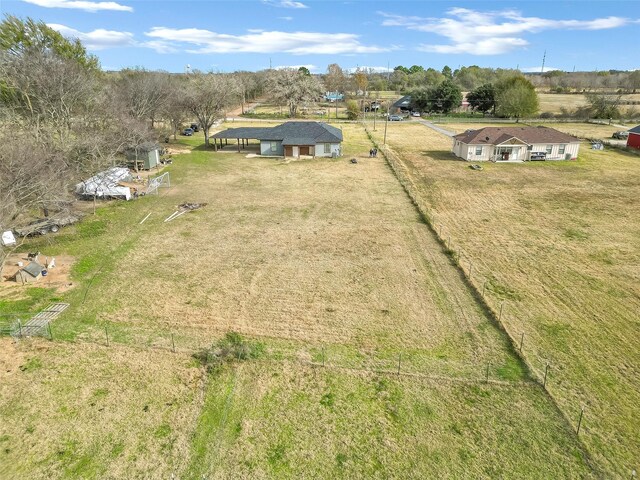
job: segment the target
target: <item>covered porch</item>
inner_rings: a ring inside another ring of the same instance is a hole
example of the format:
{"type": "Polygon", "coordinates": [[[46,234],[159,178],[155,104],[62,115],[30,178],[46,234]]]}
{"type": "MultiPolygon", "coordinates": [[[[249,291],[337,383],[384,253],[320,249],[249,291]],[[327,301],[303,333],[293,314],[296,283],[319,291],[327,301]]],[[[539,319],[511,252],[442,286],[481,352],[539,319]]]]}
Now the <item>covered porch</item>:
{"type": "Polygon", "coordinates": [[[499,144],[495,145],[491,160],[495,162],[524,162],[527,158],[527,150],[529,146],[527,143],[514,137],[512,137],[507,140],[499,144]]]}

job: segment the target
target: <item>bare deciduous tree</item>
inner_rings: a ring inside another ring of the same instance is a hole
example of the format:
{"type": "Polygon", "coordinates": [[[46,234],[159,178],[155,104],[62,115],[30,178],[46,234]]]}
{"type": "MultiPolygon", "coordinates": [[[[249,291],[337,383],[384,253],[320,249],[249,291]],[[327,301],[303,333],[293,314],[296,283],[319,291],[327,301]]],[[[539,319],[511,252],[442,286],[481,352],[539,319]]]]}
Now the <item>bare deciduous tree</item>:
{"type": "Polygon", "coordinates": [[[150,120],[152,128],[157,119],[161,114],[172,92],[172,87],[169,74],[165,72],[153,72],[142,69],[128,69],[122,71],[119,78],[115,84],[115,88],[126,107],[128,114],[135,118],[150,120]]]}
{"type": "Polygon", "coordinates": [[[196,72],[190,76],[185,95],[185,105],[188,111],[196,117],[204,134],[205,146],[209,147],[209,132],[215,121],[221,118],[225,115],[227,109],[238,101],[239,94],[237,83],[231,75],[196,72]]]}
{"type": "Polygon", "coordinates": [[[91,73],[83,69],[74,61],[61,58],[46,52],[32,52],[26,55],[18,56],[3,55],[0,61],[0,75],[3,79],[3,83],[0,87],[0,100],[4,106],[15,114],[16,118],[22,120],[23,124],[31,129],[35,137],[39,138],[45,131],[63,145],[72,140],[70,137],[73,126],[87,111],[91,110],[92,102],[95,96],[96,84],[91,73]]]}
{"type": "Polygon", "coordinates": [[[298,109],[304,103],[316,101],[323,94],[323,86],[315,77],[302,74],[296,70],[292,69],[283,69],[271,71],[269,79],[269,83],[271,94],[275,100],[281,104],[287,105],[290,117],[295,117],[298,109]]]}
{"type": "Polygon", "coordinates": [[[324,78],[325,87],[327,91],[345,93],[347,89],[348,83],[348,79],[344,73],[342,68],[338,64],[334,63],[327,66],[327,72],[324,78]]]}

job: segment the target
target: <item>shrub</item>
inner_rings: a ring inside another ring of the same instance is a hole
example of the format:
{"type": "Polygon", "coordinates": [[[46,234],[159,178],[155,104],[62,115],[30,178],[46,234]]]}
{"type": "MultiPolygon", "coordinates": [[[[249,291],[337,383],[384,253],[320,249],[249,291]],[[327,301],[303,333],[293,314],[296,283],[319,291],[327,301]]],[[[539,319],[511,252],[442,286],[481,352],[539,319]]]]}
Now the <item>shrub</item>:
{"type": "Polygon", "coordinates": [[[223,338],[212,345],[197,352],[193,355],[202,365],[206,367],[208,372],[213,372],[219,369],[223,364],[235,361],[242,361],[257,358],[264,353],[264,345],[259,342],[249,342],[236,332],[228,332],[223,338]]]}

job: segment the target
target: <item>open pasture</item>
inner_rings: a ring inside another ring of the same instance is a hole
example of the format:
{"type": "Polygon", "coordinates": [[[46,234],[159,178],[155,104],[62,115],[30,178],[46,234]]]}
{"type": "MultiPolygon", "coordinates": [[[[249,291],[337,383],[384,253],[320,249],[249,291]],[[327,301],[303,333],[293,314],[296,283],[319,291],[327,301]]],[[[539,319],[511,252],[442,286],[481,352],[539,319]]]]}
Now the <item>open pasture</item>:
{"type": "Polygon", "coordinates": [[[306,478],[329,477],[418,478],[434,472],[453,479],[469,472],[476,477],[587,478],[599,475],[564,417],[517,357],[509,341],[479,303],[382,158],[368,158],[370,142],[360,124],[344,124],[344,158],[285,161],[203,149],[200,136],[183,141],[193,152],[176,156],[170,168],[173,188],[156,197],[106,205],[72,231],[58,237],[55,254],[72,254],[78,259],[71,272],[75,287],[60,296],[72,305],[54,324],[54,343],[24,343],[19,366],[34,363],[35,372],[18,368],[3,383],[2,411],[11,419],[0,435],[12,443],[1,464],[36,478],[46,476],[40,457],[52,460],[51,475],[62,478],[165,478],[176,471],[178,478],[306,478]],[[204,398],[199,397],[201,377],[188,355],[233,330],[265,345],[259,359],[229,364],[209,376],[204,398]],[[163,221],[183,202],[207,203],[202,208],[167,222],[163,221]],[[28,436],[34,428],[52,429],[53,435],[28,436]],[[26,448],[36,448],[42,455],[25,457],[26,448]],[[24,406],[22,399],[41,398],[24,406]]]}
{"type": "MultiPolygon", "coordinates": [[[[392,125],[387,134],[387,142],[402,159],[438,229],[464,254],[463,268],[473,263],[474,281],[478,289],[486,288],[488,300],[497,307],[505,301],[503,321],[512,337],[518,342],[524,333],[524,355],[540,377],[548,361],[551,366],[549,390],[567,416],[576,425],[581,407],[585,406],[585,424],[580,436],[608,476],[625,477],[637,466],[640,393],[638,322],[640,307],[640,225],[637,220],[640,209],[640,174],[637,157],[617,150],[592,151],[583,143],[577,162],[532,162],[521,164],[496,164],[484,162],[482,171],[474,171],[450,153],[451,139],[419,124],[392,125]]],[[[477,125],[450,125],[446,128],[462,131],[477,125]]],[[[382,141],[379,130],[375,139],[382,141]]]]}

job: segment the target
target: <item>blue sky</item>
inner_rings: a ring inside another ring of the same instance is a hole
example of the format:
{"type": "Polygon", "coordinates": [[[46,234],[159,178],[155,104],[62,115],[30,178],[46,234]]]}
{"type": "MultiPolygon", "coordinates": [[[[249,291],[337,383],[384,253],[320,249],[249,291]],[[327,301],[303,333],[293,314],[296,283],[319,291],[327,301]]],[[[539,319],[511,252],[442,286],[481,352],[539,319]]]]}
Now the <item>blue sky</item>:
{"type": "Polygon", "coordinates": [[[90,51],[98,56],[104,69],[111,70],[135,66],[177,72],[185,71],[186,67],[208,71],[262,70],[269,67],[306,66],[314,73],[325,72],[328,64],[337,63],[344,68],[368,67],[382,69],[399,65],[433,67],[439,70],[445,65],[455,68],[466,65],[539,71],[546,50],[546,69],[578,70],[640,69],[640,59],[635,49],[640,33],[640,1],[493,1],[415,0],[411,1],[267,0],[206,1],[98,0],[0,0],[1,13],[42,20],[65,35],[80,38],[90,51]]]}

